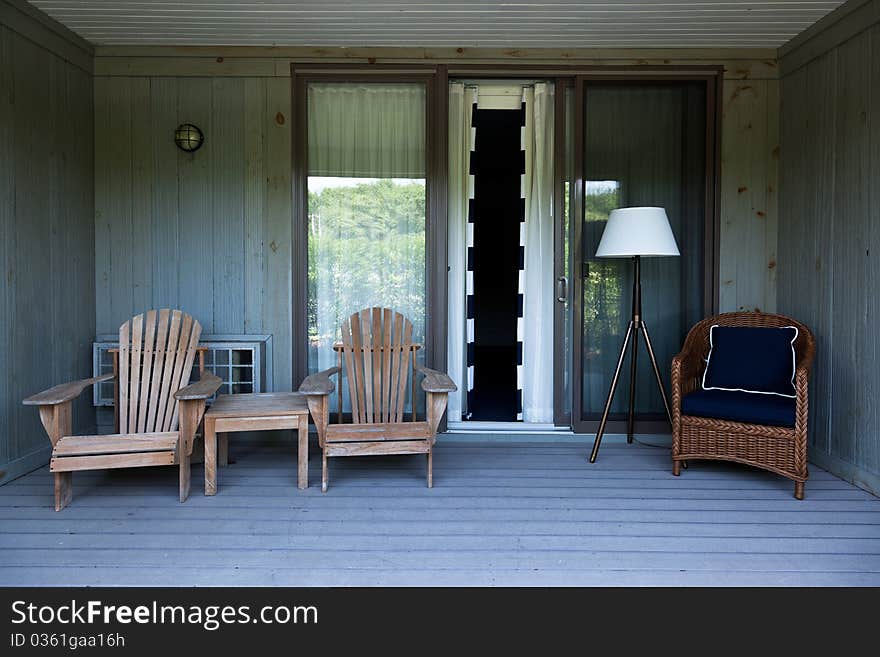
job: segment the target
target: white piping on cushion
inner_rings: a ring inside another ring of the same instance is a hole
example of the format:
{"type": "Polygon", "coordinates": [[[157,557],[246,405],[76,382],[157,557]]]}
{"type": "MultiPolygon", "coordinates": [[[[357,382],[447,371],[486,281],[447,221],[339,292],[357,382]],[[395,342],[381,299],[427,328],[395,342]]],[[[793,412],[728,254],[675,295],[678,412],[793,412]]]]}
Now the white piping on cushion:
{"type": "MultiPolygon", "coordinates": [[[[705,379],[708,372],[712,351],[714,347],[713,336],[713,329],[720,326],[716,324],[710,327],[710,351],[706,361],[706,366],[701,383],[703,390],[712,390],[735,391],[757,394],[764,394],[775,395],[790,398],[796,398],[796,393],[789,395],[776,392],[749,390],[738,388],[706,387],[705,379]]],[[[792,371],[791,384],[793,389],[796,389],[795,381],[796,371],[796,354],[794,345],[799,333],[798,328],[793,326],[776,327],[784,330],[787,328],[794,329],[795,333],[791,341],[792,359],[792,371]]]]}

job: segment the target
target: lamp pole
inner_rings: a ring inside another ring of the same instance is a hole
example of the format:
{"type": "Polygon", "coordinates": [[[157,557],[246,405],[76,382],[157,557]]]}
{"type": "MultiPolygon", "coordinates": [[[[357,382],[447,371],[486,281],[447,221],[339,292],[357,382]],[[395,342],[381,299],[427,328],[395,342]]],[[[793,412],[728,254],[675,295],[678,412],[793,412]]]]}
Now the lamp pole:
{"type": "Polygon", "coordinates": [[[672,420],[668,401],[647,327],[642,316],[640,269],[640,256],[636,254],[633,258],[634,267],[632,313],[621,348],[617,364],[589,460],[590,463],[595,463],[605,430],[611,407],[630,340],[632,339],[631,371],[627,425],[627,442],[632,444],[634,433],[635,398],[637,366],[638,334],[642,333],[670,425],[672,420]]]}

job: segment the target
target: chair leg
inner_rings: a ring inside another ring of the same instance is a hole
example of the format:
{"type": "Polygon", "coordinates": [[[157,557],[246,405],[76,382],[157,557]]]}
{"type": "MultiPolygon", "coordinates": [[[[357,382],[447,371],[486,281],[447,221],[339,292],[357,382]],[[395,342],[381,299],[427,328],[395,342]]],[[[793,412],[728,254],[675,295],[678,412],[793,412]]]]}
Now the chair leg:
{"type": "Polygon", "coordinates": [[[799,500],[804,500],[804,482],[795,482],[795,488],[794,497],[799,500]]]}
{"type": "Polygon", "coordinates": [[[673,460],[673,467],[672,472],[674,476],[680,476],[681,468],[681,461],[677,460],[673,460]]]}
{"type": "Polygon", "coordinates": [[[179,468],[179,499],[181,503],[185,502],[187,500],[190,493],[191,477],[191,456],[188,454],[184,454],[185,450],[181,450],[179,468]]]}
{"type": "Polygon", "coordinates": [[[322,492],[326,492],[328,487],[328,461],[326,451],[322,451],[322,492]]]}
{"type": "Polygon", "coordinates": [[[427,488],[433,488],[433,451],[434,450],[430,449],[427,454],[427,488]]]}
{"type": "Polygon", "coordinates": [[[68,505],[72,498],[72,472],[55,472],[54,477],[55,511],[60,511],[68,505]]]}

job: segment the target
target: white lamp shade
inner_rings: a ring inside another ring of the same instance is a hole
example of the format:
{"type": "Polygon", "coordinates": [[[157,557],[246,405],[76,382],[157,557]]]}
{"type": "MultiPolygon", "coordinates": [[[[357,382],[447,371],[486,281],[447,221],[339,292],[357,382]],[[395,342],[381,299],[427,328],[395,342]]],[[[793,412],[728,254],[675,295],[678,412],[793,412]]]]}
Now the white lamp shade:
{"type": "Polygon", "coordinates": [[[664,208],[655,207],[630,207],[612,210],[598,246],[596,257],[669,256],[680,256],[680,254],[664,208]]]}

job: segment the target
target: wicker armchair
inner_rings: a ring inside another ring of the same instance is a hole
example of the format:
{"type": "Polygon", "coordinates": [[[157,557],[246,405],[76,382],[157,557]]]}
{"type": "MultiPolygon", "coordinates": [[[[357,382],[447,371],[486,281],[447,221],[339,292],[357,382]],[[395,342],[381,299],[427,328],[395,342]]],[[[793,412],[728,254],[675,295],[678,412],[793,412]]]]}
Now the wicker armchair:
{"type": "Polygon", "coordinates": [[[804,499],[804,483],[807,478],[808,380],[815,349],[815,342],[809,328],[787,316],[754,312],[736,312],[723,314],[705,319],[694,326],[687,335],[682,351],[672,360],[672,413],[673,433],[672,446],[673,474],[679,476],[682,462],[699,459],[710,459],[734,461],[761,468],[777,473],[795,481],[795,499],[804,499]],[[709,350],[709,333],[711,325],[746,327],[775,327],[794,326],[798,328],[798,336],[795,342],[796,364],[795,384],[796,390],[794,427],[770,426],[686,415],[681,412],[682,398],[700,386],[709,350]]]}

